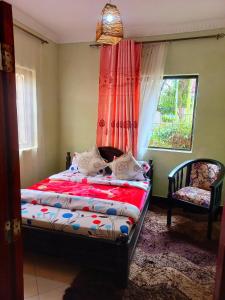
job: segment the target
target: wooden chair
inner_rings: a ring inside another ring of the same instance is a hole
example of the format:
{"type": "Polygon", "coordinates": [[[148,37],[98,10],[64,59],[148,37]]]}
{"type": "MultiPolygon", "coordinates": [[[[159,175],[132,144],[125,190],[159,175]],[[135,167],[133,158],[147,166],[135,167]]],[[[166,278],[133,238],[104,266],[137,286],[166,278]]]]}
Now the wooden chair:
{"type": "Polygon", "coordinates": [[[218,161],[211,159],[204,159],[199,159],[186,161],[178,166],[173,170],[171,172],[168,177],[169,181],[168,192],[168,202],[167,225],[171,225],[172,208],[176,205],[182,206],[183,208],[198,207],[200,211],[204,211],[208,213],[208,224],[207,235],[208,239],[211,239],[212,224],[213,220],[217,218],[219,211],[223,181],[225,173],[225,168],[223,164],[218,161]]]}

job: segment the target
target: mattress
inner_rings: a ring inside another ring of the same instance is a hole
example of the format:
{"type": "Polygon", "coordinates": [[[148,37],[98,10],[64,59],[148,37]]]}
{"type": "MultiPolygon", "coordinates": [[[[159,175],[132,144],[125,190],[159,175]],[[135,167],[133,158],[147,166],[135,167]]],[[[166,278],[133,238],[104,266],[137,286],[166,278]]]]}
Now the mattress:
{"type": "Polygon", "coordinates": [[[22,223],[25,225],[72,233],[86,236],[94,238],[101,238],[115,240],[123,236],[128,236],[132,228],[138,220],[145,203],[150,182],[117,180],[111,176],[96,176],[92,177],[83,175],[69,171],[65,171],[50,177],[26,189],[21,189],[21,205],[22,223]]]}

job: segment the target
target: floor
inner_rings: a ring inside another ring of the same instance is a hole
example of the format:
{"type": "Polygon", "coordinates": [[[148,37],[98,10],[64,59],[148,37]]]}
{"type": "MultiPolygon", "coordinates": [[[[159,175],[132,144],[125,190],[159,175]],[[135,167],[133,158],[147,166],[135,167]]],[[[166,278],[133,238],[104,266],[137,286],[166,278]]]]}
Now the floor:
{"type": "Polygon", "coordinates": [[[183,212],[181,209],[174,210],[173,215],[173,221],[171,227],[166,227],[166,209],[161,207],[152,207],[150,211],[147,213],[142,231],[131,266],[128,289],[122,290],[118,290],[108,275],[98,271],[94,272],[89,272],[85,269],[82,270],[77,266],[72,265],[64,260],[48,256],[43,256],[32,253],[26,253],[24,257],[24,270],[25,300],[62,300],[65,293],[64,300],[82,300],[86,299],[91,300],[129,299],[168,300],[174,299],[185,300],[191,299],[195,300],[212,299],[215,281],[217,245],[219,236],[220,222],[214,222],[212,240],[206,239],[207,216],[194,213],[183,212]],[[71,288],[66,291],[69,286],[71,288]]]}
{"type": "Polygon", "coordinates": [[[216,268],[216,259],[219,234],[220,222],[214,222],[212,240],[208,240],[206,236],[207,226],[207,215],[175,209],[173,211],[172,223],[170,227],[166,227],[166,217],[167,209],[160,207],[152,206],[150,211],[146,215],[144,224],[130,268],[130,275],[127,289],[123,290],[118,288],[109,274],[103,271],[82,269],[76,277],[71,286],[65,293],[64,300],[135,300],[176,300],[212,300],[214,291],[216,268]]]}
{"type": "Polygon", "coordinates": [[[78,273],[79,268],[71,265],[70,264],[56,258],[47,257],[35,254],[27,254],[26,252],[24,259],[24,300],[62,300],[65,291],[70,285],[78,273]]]}

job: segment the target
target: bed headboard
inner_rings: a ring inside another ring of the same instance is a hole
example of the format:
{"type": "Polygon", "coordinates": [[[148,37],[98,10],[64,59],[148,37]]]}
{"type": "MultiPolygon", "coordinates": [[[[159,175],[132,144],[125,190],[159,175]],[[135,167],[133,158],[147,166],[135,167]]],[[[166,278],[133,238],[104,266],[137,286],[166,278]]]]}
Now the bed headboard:
{"type": "MultiPolygon", "coordinates": [[[[113,161],[114,157],[114,156],[118,157],[122,155],[123,153],[122,151],[116,148],[108,146],[103,146],[105,147],[98,147],[100,154],[103,158],[109,162],[113,161]]],[[[69,152],[67,152],[66,159],[66,169],[69,169],[70,165],[71,165],[72,161],[71,153],[69,152]]]]}
{"type": "Polygon", "coordinates": [[[110,146],[106,147],[98,147],[100,154],[103,158],[109,162],[113,161],[113,160],[115,156],[118,157],[122,155],[123,153],[124,152],[116,148],[112,147],[108,147],[110,146]]]}
{"type": "MultiPolygon", "coordinates": [[[[114,156],[118,157],[122,155],[123,153],[124,152],[116,148],[108,146],[104,146],[106,147],[98,147],[100,154],[103,158],[109,162],[113,161],[114,157],[114,156]]],[[[149,164],[151,168],[147,174],[148,178],[152,181],[153,177],[153,161],[151,160],[149,160],[149,164]]],[[[67,152],[66,159],[66,169],[70,169],[69,168],[71,164],[72,160],[70,152],[67,152]]],[[[111,172],[110,168],[108,166],[106,169],[106,172],[110,174],[111,172]]]]}

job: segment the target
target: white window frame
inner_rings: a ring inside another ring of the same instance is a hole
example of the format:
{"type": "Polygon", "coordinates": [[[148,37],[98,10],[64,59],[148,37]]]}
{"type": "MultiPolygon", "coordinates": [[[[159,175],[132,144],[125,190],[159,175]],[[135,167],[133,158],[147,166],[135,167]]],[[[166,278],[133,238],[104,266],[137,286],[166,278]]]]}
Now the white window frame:
{"type": "Polygon", "coordinates": [[[36,80],[36,70],[32,69],[18,65],[16,65],[16,91],[17,111],[18,127],[19,145],[19,149],[22,150],[33,149],[38,147],[37,138],[37,103],[36,80]]]}

